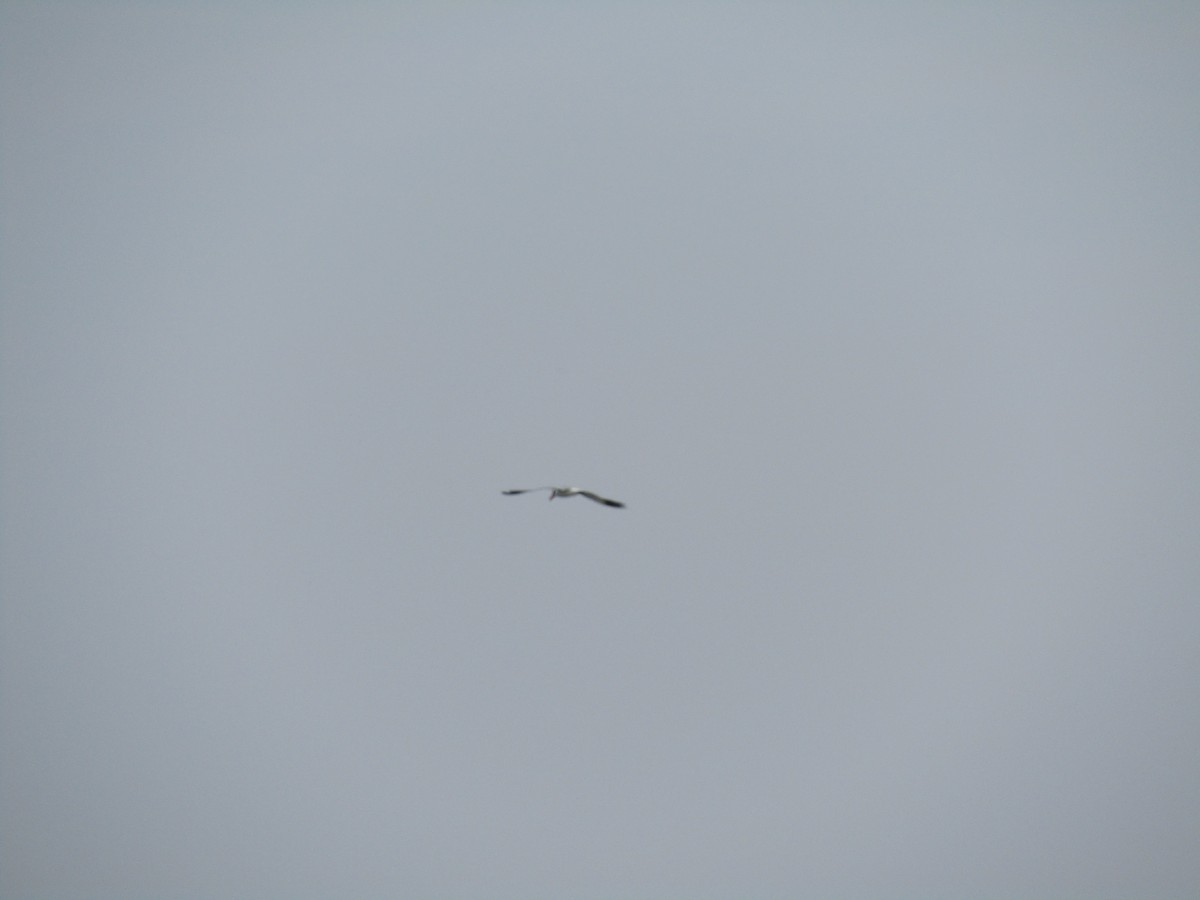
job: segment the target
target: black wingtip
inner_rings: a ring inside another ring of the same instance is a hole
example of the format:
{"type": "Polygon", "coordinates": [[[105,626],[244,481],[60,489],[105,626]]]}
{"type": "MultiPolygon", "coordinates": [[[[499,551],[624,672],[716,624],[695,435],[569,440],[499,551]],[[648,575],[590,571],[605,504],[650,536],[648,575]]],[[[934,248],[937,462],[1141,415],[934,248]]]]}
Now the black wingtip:
{"type": "Polygon", "coordinates": [[[625,504],[621,502],[613,500],[604,500],[603,502],[607,505],[611,507],[618,508],[625,508],[625,504]]]}

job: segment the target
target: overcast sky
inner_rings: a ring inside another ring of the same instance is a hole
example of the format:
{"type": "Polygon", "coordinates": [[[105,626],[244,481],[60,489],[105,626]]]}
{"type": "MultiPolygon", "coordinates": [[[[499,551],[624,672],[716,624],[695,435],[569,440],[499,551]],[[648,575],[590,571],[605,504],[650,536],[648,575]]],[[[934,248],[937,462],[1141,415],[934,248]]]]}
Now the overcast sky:
{"type": "Polygon", "coordinates": [[[512,3],[6,3],[0,14],[0,895],[23,900],[269,898],[1195,898],[1200,890],[1200,7],[1193,3],[512,3]],[[501,489],[574,484],[626,502],[623,510],[501,489]]]}

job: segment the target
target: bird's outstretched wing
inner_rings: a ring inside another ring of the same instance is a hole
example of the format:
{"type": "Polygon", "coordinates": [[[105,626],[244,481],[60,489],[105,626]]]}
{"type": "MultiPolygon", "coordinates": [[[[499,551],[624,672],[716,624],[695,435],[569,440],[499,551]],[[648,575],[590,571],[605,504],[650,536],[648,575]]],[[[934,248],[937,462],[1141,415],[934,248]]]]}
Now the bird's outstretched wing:
{"type": "Polygon", "coordinates": [[[578,492],[589,499],[607,506],[617,508],[625,508],[625,504],[621,502],[602,497],[592,492],[582,490],[578,492]]]}
{"type": "Polygon", "coordinates": [[[527,489],[521,489],[505,490],[501,492],[505,495],[515,495],[549,489],[550,488],[540,487],[539,488],[527,489]]]}

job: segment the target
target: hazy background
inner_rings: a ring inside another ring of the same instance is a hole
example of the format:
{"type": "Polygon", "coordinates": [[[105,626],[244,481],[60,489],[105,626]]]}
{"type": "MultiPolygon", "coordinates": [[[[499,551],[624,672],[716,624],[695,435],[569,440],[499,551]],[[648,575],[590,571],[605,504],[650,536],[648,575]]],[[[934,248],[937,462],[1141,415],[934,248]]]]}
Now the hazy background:
{"type": "Polygon", "coordinates": [[[0,7],[0,509],[0,894],[7,898],[1193,898],[1200,895],[1200,14],[1197,4],[7,3],[0,7]],[[499,491],[561,482],[625,500],[626,510],[499,491]]]}

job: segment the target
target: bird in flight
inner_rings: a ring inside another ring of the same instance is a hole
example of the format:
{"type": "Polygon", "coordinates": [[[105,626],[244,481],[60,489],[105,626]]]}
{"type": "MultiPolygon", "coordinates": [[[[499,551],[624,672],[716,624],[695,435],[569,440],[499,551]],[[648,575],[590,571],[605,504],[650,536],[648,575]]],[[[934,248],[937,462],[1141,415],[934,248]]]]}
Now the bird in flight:
{"type": "Polygon", "coordinates": [[[625,503],[602,497],[592,492],[573,487],[551,487],[547,486],[529,489],[522,489],[506,490],[501,493],[508,495],[515,495],[544,490],[550,490],[550,500],[560,497],[569,497],[581,495],[595,502],[614,508],[625,508],[625,503]]]}

